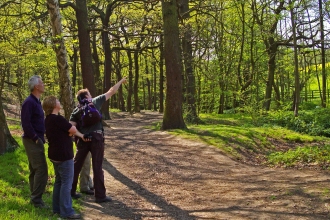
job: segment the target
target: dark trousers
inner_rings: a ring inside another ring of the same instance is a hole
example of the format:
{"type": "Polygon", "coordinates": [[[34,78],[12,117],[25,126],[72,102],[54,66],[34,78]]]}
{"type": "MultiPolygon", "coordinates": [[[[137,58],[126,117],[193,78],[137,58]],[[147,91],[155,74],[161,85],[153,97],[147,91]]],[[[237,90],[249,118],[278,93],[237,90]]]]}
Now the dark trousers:
{"type": "Polygon", "coordinates": [[[102,166],[104,155],[104,139],[102,134],[92,132],[93,137],[91,142],[85,142],[79,139],[77,145],[77,151],[74,160],[74,175],[71,193],[72,195],[76,192],[79,175],[83,165],[88,152],[91,152],[92,158],[93,180],[94,184],[95,196],[98,199],[102,199],[106,197],[106,192],[104,182],[104,176],[102,166]]]}
{"type": "Polygon", "coordinates": [[[31,201],[36,204],[44,202],[42,200],[42,196],[45,190],[47,184],[48,178],[48,169],[46,160],[45,153],[44,145],[41,143],[36,144],[35,142],[30,139],[26,138],[22,138],[23,144],[25,148],[27,155],[29,163],[29,168],[30,172],[29,176],[29,180],[31,195],[31,201]]]}

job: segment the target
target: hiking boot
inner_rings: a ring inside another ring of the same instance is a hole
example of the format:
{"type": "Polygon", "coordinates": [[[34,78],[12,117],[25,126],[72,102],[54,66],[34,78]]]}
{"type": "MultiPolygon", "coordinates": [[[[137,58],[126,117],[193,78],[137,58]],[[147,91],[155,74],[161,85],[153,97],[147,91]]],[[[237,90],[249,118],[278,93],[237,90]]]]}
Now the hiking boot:
{"type": "Polygon", "coordinates": [[[81,215],[79,214],[74,214],[72,215],[71,215],[65,218],[66,219],[81,219],[81,215]]]}
{"type": "Polygon", "coordinates": [[[106,196],[106,197],[102,199],[96,198],[95,201],[96,203],[100,203],[111,202],[112,201],[111,197],[106,196]]]}
{"type": "Polygon", "coordinates": [[[72,199],[77,199],[81,198],[82,195],[79,193],[73,193],[75,194],[71,194],[72,199]]]}
{"type": "Polygon", "coordinates": [[[36,204],[36,202],[31,201],[29,202],[35,206],[33,207],[45,209],[49,207],[43,202],[44,201],[38,202],[36,204]]]}
{"type": "Polygon", "coordinates": [[[79,191],[82,193],[89,195],[94,195],[94,191],[92,190],[85,190],[83,191],[79,191]]]}

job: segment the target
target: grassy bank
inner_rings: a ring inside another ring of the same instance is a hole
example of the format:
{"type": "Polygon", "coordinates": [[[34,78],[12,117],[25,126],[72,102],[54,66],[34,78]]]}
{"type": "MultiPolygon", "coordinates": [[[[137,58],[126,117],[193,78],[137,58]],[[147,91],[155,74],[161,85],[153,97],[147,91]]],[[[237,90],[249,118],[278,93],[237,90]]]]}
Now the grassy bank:
{"type": "MultiPolygon", "coordinates": [[[[47,209],[39,209],[30,204],[30,194],[28,178],[29,174],[28,162],[26,154],[20,137],[14,136],[20,146],[17,150],[11,153],[7,153],[0,156],[0,206],[0,219],[6,220],[9,219],[14,220],[49,219],[58,219],[59,216],[53,215],[51,207],[52,207],[52,194],[54,178],[54,173],[53,166],[47,158],[49,178],[47,186],[43,198],[44,202],[50,207],[47,209]]],[[[74,205],[75,210],[80,210],[80,205],[75,200],[74,205]]],[[[11,125],[9,130],[14,130],[18,129],[17,125],[11,125]]],[[[46,156],[47,154],[47,148],[46,150],[46,156]]]]}
{"type": "MultiPolygon", "coordinates": [[[[316,165],[326,169],[330,163],[330,158],[329,154],[330,148],[330,139],[326,137],[308,135],[300,133],[272,123],[267,123],[258,121],[247,114],[200,114],[201,124],[187,124],[188,129],[184,130],[171,130],[170,132],[175,135],[194,140],[198,140],[210,145],[215,146],[220,149],[231,158],[253,164],[262,164],[280,166],[305,166],[316,165]]],[[[156,129],[160,127],[160,124],[157,124],[156,129]]]]}

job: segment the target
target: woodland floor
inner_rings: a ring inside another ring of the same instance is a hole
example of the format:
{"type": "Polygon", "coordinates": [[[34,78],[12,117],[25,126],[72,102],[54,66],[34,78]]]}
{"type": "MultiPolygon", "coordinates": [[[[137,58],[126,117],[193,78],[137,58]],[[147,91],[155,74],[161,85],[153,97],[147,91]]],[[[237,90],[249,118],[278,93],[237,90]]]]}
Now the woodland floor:
{"type": "Polygon", "coordinates": [[[110,203],[98,204],[94,202],[93,196],[83,196],[82,201],[82,212],[84,220],[103,220],[132,219],[150,220],[154,219],[171,220],[181,220],[214,219],[218,220],[231,219],[314,219],[330,219],[330,200],[329,171],[321,170],[272,168],[235,161],[224,155],[216,148],[199,142],[180,138],[163,131],[148,130],[146,126],[162,120],[162,115],[155,112],[143,112],[138,114],[130,115],[126,113],[112,113],[112,120],[106,121],[111,127],[105,129],[106,146],[103,164],[107,193],[114,200],[110,203]]]}
{"type": "Polygon", "coordinates": [[[324,170],[272,168],[252,165],[235,161],[222,154],[220,150],[196,141],[187,140],[171,135],[164,131],[155,131],[144,128],[154,122],[161,121],[163,115],[153,112],[144,112],[132,115],[125,113],[112,114],[112,120],[106,121],[112,128],[106,128],[106,139],[105,158],[103,164],[107,194],[113,198],[113,203],[97,204],[93,202],[93,196],[86,196],[83,200],[83,213],[84,219],[141,219],[145,220],[162,219],[188,220],[193,219],[296,219],[330,219],[329,172],[324,170]]]}

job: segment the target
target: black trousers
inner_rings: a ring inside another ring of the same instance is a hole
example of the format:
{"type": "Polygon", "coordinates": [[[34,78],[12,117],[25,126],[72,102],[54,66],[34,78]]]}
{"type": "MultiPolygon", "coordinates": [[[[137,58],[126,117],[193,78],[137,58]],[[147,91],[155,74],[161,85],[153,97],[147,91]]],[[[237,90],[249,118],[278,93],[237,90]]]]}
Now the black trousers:
{"type": "Polygon", "coordinates": [[[91,152],[92,160],[93,178],[95,194],[94,194],[97,199],[102,199],[106,197],[106,191],[104,183],[104,175],[103,171],[102,166],[104,155],[104,139],[103,135],[98,133],[92,132],[92,137],[93,135],[92,141],[88,142],[84,142],[83,140],[79,139],[77,145],[77,149],[76,154],[74,160],[74,175],[71,193],[72,195],[76,192],[79,175],[83,165],[88,152],[91,152]]]}

